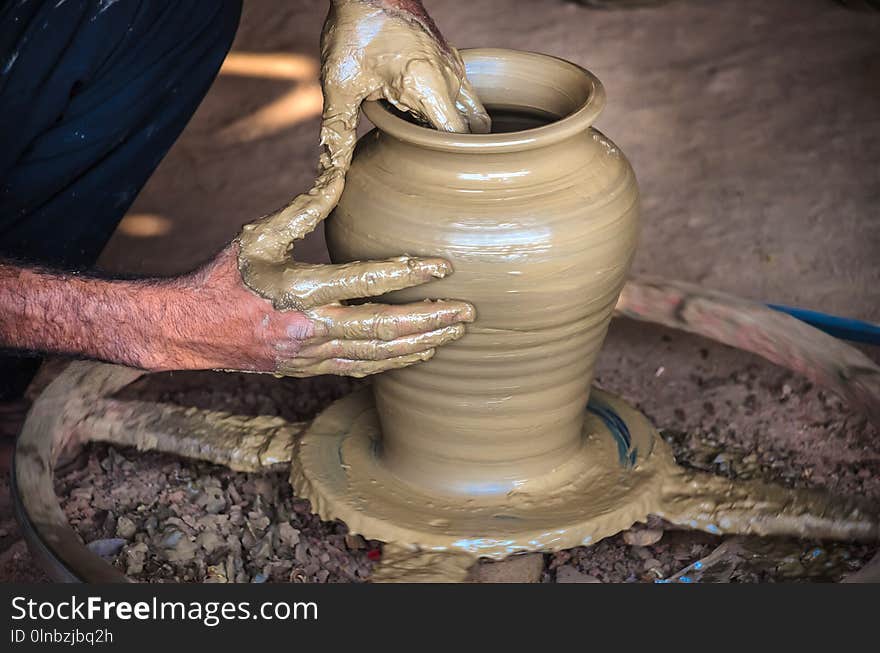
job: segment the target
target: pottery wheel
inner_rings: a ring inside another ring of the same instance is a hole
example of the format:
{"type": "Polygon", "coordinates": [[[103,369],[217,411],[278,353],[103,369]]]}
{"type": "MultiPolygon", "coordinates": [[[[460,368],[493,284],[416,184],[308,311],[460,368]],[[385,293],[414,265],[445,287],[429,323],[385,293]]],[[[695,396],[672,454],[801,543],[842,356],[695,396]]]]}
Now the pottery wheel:
{"type": "MultiPolygon", "coordinates": [[[[677,526],[715,533],[863,541],[880,541],[880,512],[876,503],[863,497],[838,496],[821,489],[786,488],[756,480],[735,480],[675,466],[668,447],[642,415],[616,398],[594,388],[584,427],[582,449],[552,476],[563,481],[545,491],[516,492],[491,500],[485,495],[467,498],[440,497],[400,481],[383,465],[378,446],[379,426],[368,388],[334,403],[310,424],[117,398],[117,393],[145,372],[101,363],[72,362],[37,398],[16,444],[13,489],[17,512],[30,547],[56,581],[122,582],[126,577],[86,547],[67,521],[54,490],[53,473],[61,453],[90,441],[166,452],[253,473],[291,463],[291,482],[325,519],[345,519],[352,531],[386,542],[374,581],[387,569],[386,580],[463,580],[475,557],[504,558],[508,553],[559,549],[598,541],[654,514],[677,526]]],[[[788,316],[759,305],[687,284],[652,280],[630,280],[617,307],[627,316],[682,329],[752,352],[783,365],[832,390],[880,425],[880,369],[859,351],[788,316]]]]}
{"type": "Polygon", "coordinates": [[[311,500],[313,508],[324,520],[339,519],[347,523],[353,533],[418,550],[458,552],[497,559],[522,551],[552,551],[589,544],[627,528],[651,514],[665,477],[674,466],[671,452],[645,417],[618,398],[594,388],[584,421],[582,447],[565,465],[564,483],[535,494],[513,492],[506,495],[438,495],[397,478],[382,462],[380,425],[371,390],[366,388],[335,402],[315,419],[301,437],[292,461],[291,481],[298,495],[311,500]]]}

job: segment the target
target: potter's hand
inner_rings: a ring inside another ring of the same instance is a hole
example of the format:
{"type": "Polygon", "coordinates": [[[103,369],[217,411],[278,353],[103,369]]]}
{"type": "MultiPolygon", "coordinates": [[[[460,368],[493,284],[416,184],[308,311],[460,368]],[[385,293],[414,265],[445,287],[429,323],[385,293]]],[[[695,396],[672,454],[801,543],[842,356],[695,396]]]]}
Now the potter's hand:
{"type": "Polygon", "coordinates": [[[408,111],[442,131],[486,133],[490,128],[490,119],[466,76],[464,66],[457,50],[448,44],[418,0],[333,0],[321,38],[324,112],[325,139],[355,128],[361,101],[384,99],[403,111],[408,111]]]}
{"type": "Polygon", "coordinates": [[[276,311],[271,304],[244,286],[236,265],[237,245],[232,244],[203,269],[178,281],[179,291],[174,298],[173,334],[158,348],[160,357],[146,365],[151,369],[227,369],[268,372],[297,377],[332,374],[360,377],[430,359],[436,347],[462,337],[465,323],[473,320],[473,308],[464,302],[442,301],[395,305],[364,304],[344,307],[342,300],[371,296],[424,283],[449,274],[449,264],[440,259],[417,259],[405,257],[384,262],[341,265],[290,264],[285,276],[288,291],[301,306],[300,310],[276,311]]]}
{"type": "MultiPolygon", "coordinates": [[[[293,199],[286,207],[244,227],[238,238],[240,247],[239,264],[242,277],[249,288],[269,300],[280,310],[300,308],[297,292],[290,284],[301,267],[291,263],[294,241],[311,232],[335,207],[341,195],[355,144],[358,113],[362,100],[384,97],[402,109],[413,111],[441,129],[452,131],[489,131],[489,119],[465,77],[463,65],[457,52],[447,44],[417,0],[333,0],[322,36],[322,80],[324,92],[324,107],[321,131],[322,154],[319,163],[319,177],[310,191],[293,199]]],[[[388,263],[387,272],[375,267],[377,277],[393,273],[396,264],[388,263]]]]}

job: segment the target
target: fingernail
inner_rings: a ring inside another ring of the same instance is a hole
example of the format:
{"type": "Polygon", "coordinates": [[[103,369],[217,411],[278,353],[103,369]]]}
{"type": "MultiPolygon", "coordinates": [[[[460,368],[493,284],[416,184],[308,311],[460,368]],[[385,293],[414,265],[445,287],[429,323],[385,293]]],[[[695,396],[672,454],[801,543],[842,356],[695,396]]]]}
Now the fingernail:
{"type": "Polygon", "coordinates": [[[446,299],[439,299],[433,300],[425,298],[424,303],[431,306],[435,316],[441,316],[448,319],[455,319],[462,322],[473,322],[476,317],[476,312],[474,307],[470,304],[459,301],[446,299]]]}
{"type": "Polygon", "coordinates": [[[446,343],[461,338],[465,333],[465,328],[463,324],[458,324],[442,329],[441,343],[446,343]]]}
{"type": "Polygon", "coordinates": [[[431,262],[429,265],[431,275],[436,278],[443,278],[452,273],[452,265],[447,261],[442,260],[431,262]]]}
{"type": "Polygon", "coordinates": [[[459,310],[458,314],[463,322],[473,322],[476,317],[476,313],[475,309],[472,305],[468,304],[459,310]]]}

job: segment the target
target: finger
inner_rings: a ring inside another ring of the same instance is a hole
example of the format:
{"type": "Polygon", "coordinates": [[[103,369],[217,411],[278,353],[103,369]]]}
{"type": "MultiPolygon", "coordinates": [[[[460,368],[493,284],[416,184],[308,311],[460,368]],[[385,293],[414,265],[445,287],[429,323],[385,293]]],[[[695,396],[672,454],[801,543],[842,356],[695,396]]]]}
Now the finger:
{"type": "Polygon", "coordinates": [[[357,138],[356,131],[359,120],[359,114],[361,103],[371,91],[366,88],[358,89],[352,98],[351,88],[343,89],[344,86],[334,79],[334,73],[327,77],[325,72],[322,88],[324,99],[320,136],[320,142],[324,149],[320,162],[322,169],[347,167],[357,138]]]}
{"type": "Polygon", "coordinates": [[[424,60],[417,60],[410,63],[407,68],[407,80],[410,86],[408,96],[411,100],[413,110],[421,115],[438,130],[450,132],[468,133],[468,123],[456,107],[454,99],[459,93],[459,80],[452,70],[448,70],[449,79],[444,75],[444,71],[424,60]]]}
{"type": "Polygon", "coordinates": [[[469,124],[449,95],[442,93],[432,93],[422,94],[419,99],[417,109],[435,128],[442,131],[458,133],[469,133],[469,124]]]}
{"type": "Polygon", "coordinates": [[[355,360],[339,358],[329,359],[301,369],[286,367],[284,363],[279,364],[277,371],[281,375],[301,377],[329,374],[355,377],[359,378],[393,369],[397,369],[428,360],[433,357],[435,350],[431,349],[422,352],[376,361],[355,360]]]}
{"type": "Polygon", "coordinates": [[[291,276],[290,292],[297,296],[305,309],[350,299],[376,296],[443,278],[452,272],[451,264],[440,258],[420,258],[404,256],[381,261],[371,261],[332,265],[296,265],[291,276]]]}
{"type": "Polygon", "coordinates": [[[464,335],[466,329],[462,323],[425,333],[411,335],[386,341],[377,339],[363,340],[352,340],[334,339],[303,347],[296,356],[301,359],[323,360],[333,358],[339,358],[355,360],[382,360],[420,352],[443,345],[458,339],[464,335]]]}
{"type": "Polygon", "coordinates": [[[315,229],[317,225],[327,217],[339,201],[344,187],[344,174],[339,170],[332,168],[321,173],[311,191],[297,196],[283,208],[256,221],[244,226],[238,238],[242,253],[250,264],[261,260],[277,266],[288,259],[291,246],[315,229]]]}
{"type": "Polygon", "coordinates": [[[476,134],[486,134],[491,132],[491,119],[483,104],[479,99],[473,87],[467,78],[463,78],[461,87],[456,105],[458,109],[465,117],[470,127],[470,132],[476,134]]]}
{"type": "Polygon", "coordinates": [[[390,341],[401,337],[434,331],[441,328],[464,322],[472,322],[475,318],[475,312],[472,305],[459,301],[442,300],[433,302],[428,301],[399,305],[367,304],[355,306],[325,306],[312,310],[307,314],[316,322],[316,336],[352,340],[375,339],[390,341]]]}

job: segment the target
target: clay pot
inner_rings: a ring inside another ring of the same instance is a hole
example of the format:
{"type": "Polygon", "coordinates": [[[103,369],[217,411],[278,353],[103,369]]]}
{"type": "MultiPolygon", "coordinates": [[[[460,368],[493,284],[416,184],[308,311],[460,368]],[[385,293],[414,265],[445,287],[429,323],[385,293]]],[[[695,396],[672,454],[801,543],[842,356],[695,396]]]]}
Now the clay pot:
{"type": "Polygon", "coordinates": [[[366,103],[364,112],[376,128],[360,140],[341,201],[325,228],[330,254],[335,263],[407,254],[441,256],[451,261],[455,271],[449,278],[381,298],[395,304],[427,298],[461,299],[474,303],[478,317],[461,340],[440,348],[433,360],[374,378],[374,393],[383,433],[378,455],[394,474],[413,484],[450,494],[502,494],[538,485],[546,489],[559,469],[583,443],[582,427],[595,361],[637,244],[638,194],[634,172],[618,148],[591,125],[605,105],[604,87],[591,73],[571,63],[545,55],[497,49],[463,51],[468,75],[495,120],[491,135],[445,134],[413,123],[383,103],[366,103]]]}

